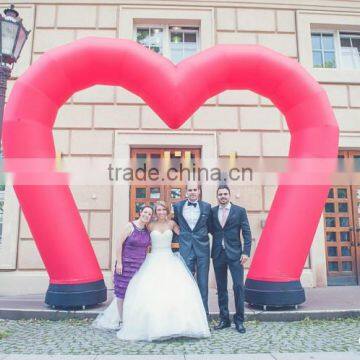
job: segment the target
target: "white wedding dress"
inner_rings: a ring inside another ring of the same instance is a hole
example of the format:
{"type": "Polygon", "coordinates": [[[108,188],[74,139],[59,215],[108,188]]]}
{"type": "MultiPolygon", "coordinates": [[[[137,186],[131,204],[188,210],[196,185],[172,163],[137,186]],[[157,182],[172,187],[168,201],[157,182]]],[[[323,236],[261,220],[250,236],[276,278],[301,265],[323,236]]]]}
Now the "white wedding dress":
{"type": "MultiPolygon", "coordinates": [[[[151,231],[151,251],[138,271],[131,280],[126,291],[123,307],[123,323],[121,328],[117,333],[117,338],[125,340],[143,340],[148,341],[179,337],[188,337],[201,338],[210,336],[210,332],[205,311],[196,281],[179,253],[172,253],[171,246],[173,231],[169,229],[163,232],[157,230],[151,231]]],[[[94,322],[93,326],[105,328],[114,328],[118,325],[119,317],[115,299],[110,305],[94,322]]]]}

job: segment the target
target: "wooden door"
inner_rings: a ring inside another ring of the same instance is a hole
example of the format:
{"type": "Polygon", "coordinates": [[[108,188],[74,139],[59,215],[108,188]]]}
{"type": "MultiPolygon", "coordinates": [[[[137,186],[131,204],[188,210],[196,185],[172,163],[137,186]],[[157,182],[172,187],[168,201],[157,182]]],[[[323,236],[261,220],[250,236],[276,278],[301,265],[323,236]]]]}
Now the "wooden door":
{"type": "Polygon", "coordinates": [[[196,148],[132,148],[131,151],[132,164],[138,169],[145,168],[148,170],[152,168],[158,169],[159,173],[158,179],[147,183],[143,185],[138,181],[132,183],[130,187],[130,220],[136,219],[139,214],[139,210],[144,204],[153,206],[157,201],[162,200],[169,204],[172,212],[172,204],[185,198],[186,188],[186,178],[187,172],[184,170],[182,178],[179,177],[181,169],[199,167],[201,153],[200,149],[196,148]]]}
{"type": "Polygon", "coordinates": [[[354,176],[353,181],[351,187],[353,211],[353,241],[355,249],[356,265],[358,284],[360,284],[360,151],[349,151],[348,154],[351,161],[351,167],[353,171],[354,176]]]}
{"type": "MultiPolygon", "coordinates": [[[[326,250],[327,265],[328,285],[355,285],[359,284],[360,276],[360,241],[359,237],[360,221],[360,185],[352,185],[334,186],[330,188],[324,211],[326,250]]],[[[341,151],[338,156],[339,160],[339,166],[338,171],[349,170],[349,164],[353,163],[352,168],[356,166],[360,167],[360,152],[350,151],[341,151]]]]}

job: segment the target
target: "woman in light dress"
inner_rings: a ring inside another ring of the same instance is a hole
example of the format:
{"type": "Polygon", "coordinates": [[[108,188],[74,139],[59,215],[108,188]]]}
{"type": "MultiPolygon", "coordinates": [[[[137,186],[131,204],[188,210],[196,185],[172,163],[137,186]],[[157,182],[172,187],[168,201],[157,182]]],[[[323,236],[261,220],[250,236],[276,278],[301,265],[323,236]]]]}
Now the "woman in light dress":
{"type": "MultiPolygon", "coordinates": [[[[187,267],[184,261],[178,253],[173,253],[171,247],[173,232],[178,234],[179,228],[173,220],[168,219],[169,209],[165,203],[160,201],[155,204],[155,221],[149,223],[148,227],[150,232],[151,242],[151,252],[147,254],[146,259],[128,284],[123,305],[123,323],[117,334],[118,338],[124,340],[140,340],[149,341],[180,337],[206,338],[210,336],[209,328],[205,311],[197,284],[193,276],[187,267]]],[[[118,318],[117,307],[111,305],[105,310],[106,318],[118,318]]]]}

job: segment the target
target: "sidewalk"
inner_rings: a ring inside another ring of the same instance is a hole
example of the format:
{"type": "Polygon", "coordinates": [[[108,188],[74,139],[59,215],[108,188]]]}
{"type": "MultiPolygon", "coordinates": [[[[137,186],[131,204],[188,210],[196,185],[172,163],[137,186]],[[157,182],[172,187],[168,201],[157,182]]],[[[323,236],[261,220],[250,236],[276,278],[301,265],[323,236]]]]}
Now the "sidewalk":
{"type": "MultiPolygon", "coordinates": [[[[293,308],[287,309],[270,309],[267,312],[260,308],[250,308],[246,305],[246,316],[247,320],[271,321],[293,321],[302,320],[306,318],[317,319],[328,319],[352,317],[360,317],[360,286],[313,288],[305,289],[306,295],[306,302],[299,306],[297,310],[293,308]]],[[[93,318],[106,307],[112,299],[112,291],[109,291],[108,300],[106,303],[82,310],[73,311],[53,310],[44,303],[44,294],[37,294],[22,296],[0,296],[0,319],[8,319],[12,320],[38,318],[36,319],[56,320],[74,318],[80,319],[89,318],[93,318]]],[[[210,289],[209,296],[209,304],[210,314],[215,318],[218,313],[217,298],[215,289],[210,289]]],[[[232,290],[229,291],[230,305],[230,312],[234,311],[232,290]]]]}
{"type": "Polygon", "coordinates": [[[223,354],[219,355],[215,354],[193,355],[100,355],[96,356],[92,355],[73,355],[69,356],[59,355],[0,355],[0,360],[71,360],[149,360],[230,360],[311,360],[360,360],[360,353],[344,352],[343,353],[339,352],[323,352],[319,353],[279,353],[257,354],[223,354]]]}

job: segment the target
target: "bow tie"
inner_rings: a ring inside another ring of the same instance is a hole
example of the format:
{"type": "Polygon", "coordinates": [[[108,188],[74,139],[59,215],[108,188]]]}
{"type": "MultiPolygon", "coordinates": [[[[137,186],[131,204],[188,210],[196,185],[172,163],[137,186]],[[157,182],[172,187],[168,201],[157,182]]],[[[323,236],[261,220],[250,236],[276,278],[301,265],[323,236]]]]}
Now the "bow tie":
{"type": "Polygon", "coordinates": [[[187,205],[190,206],[194,206],[196,209],[197,203],[198,202],[193,202],[187,201],[187,205]]]}

